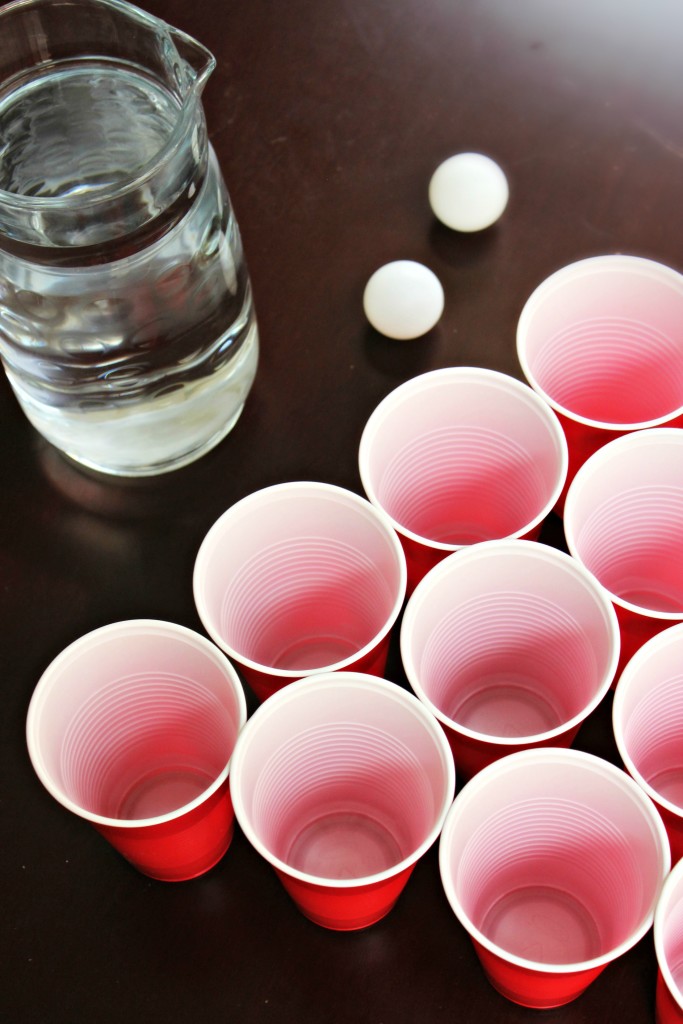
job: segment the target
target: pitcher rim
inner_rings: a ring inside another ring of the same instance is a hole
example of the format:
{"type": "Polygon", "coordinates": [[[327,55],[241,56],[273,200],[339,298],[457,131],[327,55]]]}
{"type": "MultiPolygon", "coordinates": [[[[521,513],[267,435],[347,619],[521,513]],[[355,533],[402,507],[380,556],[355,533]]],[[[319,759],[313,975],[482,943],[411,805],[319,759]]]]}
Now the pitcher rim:
{"type": "MultiPolygon", "coordinates": [[[[177,110],[177,119],[167,139],[150,160],[124,181],[102,187],[88,195],[78,193],[53,196],[33,196],[7,190],[0,187],[0,203],[18,210],[34,211],[63,208],[76,205],[80,207],[95,207],[112,201],[137,190],[153,177],[163,165],[172,159],[174,152],[178,150],[186,136],[199,103],[199,97],[206,81],[216,66],[216,59],[209,49],[188,34],[126,0],[76,0],[86,6],[115,9],[146,24],[150,28],[162,28],[174,42],[179,41],[186,43],[205,56],[206,66],[195,78],[183,96],[177,110]]],[[[11,0],[0,8],[0,19],[17,10],[52,6],[55,0],[11,0]]],[[[188,62],[178,53],[179,58],[187,66],[188,62]]]]}

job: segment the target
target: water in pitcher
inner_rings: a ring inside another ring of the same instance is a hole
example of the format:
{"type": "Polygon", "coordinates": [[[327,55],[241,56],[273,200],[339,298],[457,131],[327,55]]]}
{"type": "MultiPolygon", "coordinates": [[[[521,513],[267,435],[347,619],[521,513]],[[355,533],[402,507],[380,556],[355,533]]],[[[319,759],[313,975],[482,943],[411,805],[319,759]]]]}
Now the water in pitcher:
{"type": "Polygon", "coordinates": [[[214,152],[206,141],[203,116],[185,135],[173,134],[179,118],[179,101],[168,89],[141,69],[91,59],[59,63],[6,91],[0,100],[0,188],[8,194],[35,198],[37,244],[14,246],[8,236],[0,246],[0,348],[8,378],[28,418],[47,439],[81,463],[112,473],[143,476],[186,464],[216,444],[235,425],[253,381],[258,358],[258,334],[239,233],[214,152]],[[165,208],[162,188],[127,187],[167,147],[187,150],[169,157],[196,167],[185,186],[165,208]],[[52,236],[51,200],[77,197],[83,213],[72,217],[66,237],[61,221],[57,243],[52,236]],[[103,240],[103,217],[96,216],[98,198],[122,184],[116,199],[116,230],[103,240]]]}

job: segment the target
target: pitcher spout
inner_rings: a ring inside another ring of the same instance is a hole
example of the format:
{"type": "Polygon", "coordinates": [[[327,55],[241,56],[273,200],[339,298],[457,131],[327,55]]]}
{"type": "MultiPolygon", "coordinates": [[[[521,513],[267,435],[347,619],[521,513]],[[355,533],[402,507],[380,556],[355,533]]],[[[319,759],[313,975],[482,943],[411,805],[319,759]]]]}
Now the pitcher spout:
{"type": "Polygon", "coordinates": [[[204,46],[187,34],[177,29],[169,27],[169,35],[179,56],[184,63],[186,72],[185,85],[198,96],[202,93],[206,82],[215,68],[216,60],[212,53],[204,46]]]}

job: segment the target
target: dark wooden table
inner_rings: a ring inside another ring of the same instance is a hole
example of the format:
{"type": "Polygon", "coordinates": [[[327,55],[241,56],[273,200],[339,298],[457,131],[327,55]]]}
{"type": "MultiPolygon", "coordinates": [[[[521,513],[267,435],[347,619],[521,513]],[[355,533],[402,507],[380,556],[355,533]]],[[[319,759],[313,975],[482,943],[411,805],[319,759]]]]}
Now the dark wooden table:
{"type": "MultiPolygon", "coordinates": [[[[235,500],[263,485],[300,478],[327,481],[361,491],[356,458],[361,429],[375,404],[400,381],[435,367],[469,363],[521,375],[515,352],[515,324],[528,293],[550,272],[582,256],[618,252],[648,256],[683,270],[682,198],[683,194],[683,5],[674,0],[361,0],[147,0],[146,7],[210,46],[219,64],[204,93],[207,117],[241,226],[253,282],[262,336],[261,368],[245,411],[230,438],[203,460],[174,474],[137,484],[96,479],[68,464],[36,435],[20,412],[4,378],[0,381],[0,778],[0,884],[2,888],[0,1018],[8,1024],[94,1024],[310,1022],[315,1024],[533,1021],[539,1013],[511,1005],[490,988],[441,890],[435,848],[422,860],[390,917],[363,933],[337,935],[310,924],[294,908],[270,869],[238,833],[223,862],[203,879],[176,885],[151,882],[131,868],[87,824],[67,813],[42,789],[29,763],[23,734],[27,704],[40,672],[67,643],[100,624],[137,616],[165,618],[201,630],[192,599],[191,576],[195,553],[209,525],[235,500]],[[441,160],[464,149],[487,152],[505,167],[511,186],[510,206],[497,226],[479,235],[457,235],[434,222],[427,200],[428,179],[441,160]],[[375,268],[398,257],[420,260],[436,271],[446,290],[446,313],[430,335],[415,342],[390,342],[368,327],[360,307],[365,282],[375,268]]],[[[543,1015],[548,1024],[653,1022],[656,964],[649,934],[573,1004],[543,1015]]],[[[609,699],[583,727],[576,744],[614,760],[609,699]]],[[[561,522],[551,518],[542,539],[562,545],[561,522]]],[[[405,684],[395,642],[387,675],[405,684]]]]}

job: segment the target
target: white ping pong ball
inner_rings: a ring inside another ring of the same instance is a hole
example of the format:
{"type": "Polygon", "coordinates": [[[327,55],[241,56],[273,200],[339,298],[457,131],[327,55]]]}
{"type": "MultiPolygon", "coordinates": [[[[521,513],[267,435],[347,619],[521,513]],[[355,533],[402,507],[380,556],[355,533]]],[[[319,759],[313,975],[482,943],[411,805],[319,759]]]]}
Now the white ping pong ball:
{"type": "Polygon", "coordinates": [[[363,308],[368,321],[378,331],[391,339],[404,340],[420,337],[433,328],[440,318],[444,308],[444,293],[440,281],[430,269],[416,261],[398,260],[384,265],[373,273],[366,284],[363,297],[363,308]]]}
{"type": "Polygon", "coordinates": [[[429,185],[429,202],[435,216],[449,228],[462,232],[475,232],[485,229],[499,219],[506,207],[509,196],[508,182],[505,174],[499,165],[488,156],[478,153],[461,153],[446,160],[435,170],[429,185]]]}

